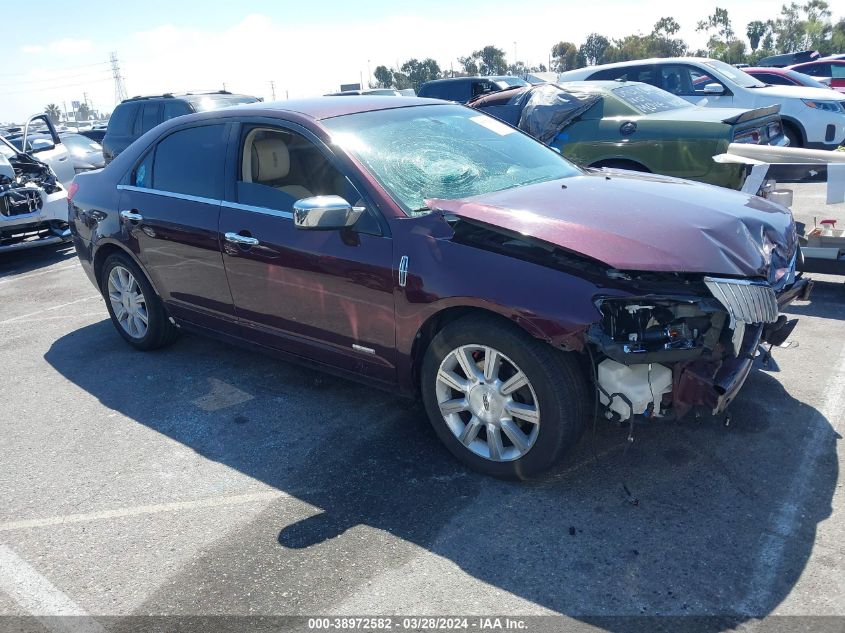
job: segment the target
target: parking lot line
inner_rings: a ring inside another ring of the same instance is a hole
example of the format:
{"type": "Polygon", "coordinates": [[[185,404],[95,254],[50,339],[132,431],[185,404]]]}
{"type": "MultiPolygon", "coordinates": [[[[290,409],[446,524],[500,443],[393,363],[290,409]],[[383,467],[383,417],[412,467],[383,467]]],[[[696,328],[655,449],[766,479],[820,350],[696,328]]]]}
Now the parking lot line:
{"type": "Polygon", "coordinates": [[[277,490],[258,492],[186,501],[136,506],[101,511],[13,521],[0,524],[0,532],[32,528],[45,527],[134,516],[224,506],[270,500],[281,497],[292,496],[277,490]]]}
{"type": "Polygon", "coordinates": [[[7,546],[0,545],[0,588],[20,606],[31,615],[42,618],[42,623],[51,630],[72,633],[98,633],[106,631],[97,621],[92,618],[78,605],[7,546]]]}
{"type": "Polygon", "coordinates": [[[787,542],[799,526],[801,518],[799,501],[812,493],[808,488],[812,483],[812,471],[825,450],[828,440],[827,433],[837,433],[837,423],[845,405],[845,347],[843,347],[826,388],[826,394],[817,414],[830,424],[814,424],[802,449],[802,457],[784,497],[783,502],[773,515],[767,530],[761,531],[762,542],[747,594],[741,603],[742,610],[750,615],[768,611],[767,598],[771,593],[771,588],[782,575],[781,566],[787,542]]]}
{"type": "Polygon", "coordinates": [[[101,295],[96,294],[88,296],[69,302],[55,306],[50,307],[34,312],[9,318],[0,322],[1,325],[37,316],[46,312],[61,309],[76,304],[96,298],[101,298],[101,295]]]}
{"type": "Polygon", "coordinates": [[[69,270],[80,268],[82,264],[78,264],[57,268],[51,268],[47,270],[29,273],[25,273],[16,275],[12,275],[4,279],[0,279],[0,285],[11,283],[38,276],[69,270]]]}

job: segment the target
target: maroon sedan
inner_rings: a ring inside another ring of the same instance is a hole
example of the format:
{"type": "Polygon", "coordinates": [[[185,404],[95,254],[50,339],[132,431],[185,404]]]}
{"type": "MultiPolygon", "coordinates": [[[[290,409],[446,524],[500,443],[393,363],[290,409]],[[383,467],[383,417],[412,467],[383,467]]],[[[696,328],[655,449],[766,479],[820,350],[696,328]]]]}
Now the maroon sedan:
{"type": "Polygon", "coordinates": [[[764,67],[747,67],[740,69],[762,82],[771,85],[776,85],[821,88],[828,88],[831,87],[803,73],[786,68],[764,67]]]}
{"type": "Polygon", "coordinates": [[[811,76],[826,85],[840,92],[845,92],[845,59],[841,59],[837,57],[826,57],[809,62],[789,66],[788,69],[793,70],[811,76]]]}
{"type": "Polygon", "coordinates": [[[531,137],[477,111],[435,100],[363,96],[253,105],[176,118],[149,131],[100,172],[79,175],[71,189],[70,220],[78,254],[90,279],[103,294],[117,332],[133,347],[147,351],[172,342],[181,329],[206,333],[410,395],[420,394],[438,435],[458,458],[480,471],[501,477],[526,477],[545,469],[577,441],[594,408],[611,420],[680,415],[699,405],[720,413],[735,396],[750,371],[754,352],[762,341],[778,342],[790,328],[778,308],[809,290],[809,283],[794,272],[798,246],[790,211],[758,197],[670,178],[620,171],[583,171],[531,137]]]}

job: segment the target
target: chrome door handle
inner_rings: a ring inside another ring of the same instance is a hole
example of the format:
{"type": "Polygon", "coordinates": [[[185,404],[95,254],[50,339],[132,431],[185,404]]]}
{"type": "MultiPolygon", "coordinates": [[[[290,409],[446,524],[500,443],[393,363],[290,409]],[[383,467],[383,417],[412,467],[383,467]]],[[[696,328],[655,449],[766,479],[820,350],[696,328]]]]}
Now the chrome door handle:
{"type": "Polygon", "coordinates": [[[260,243],[258,239],[253,237],[245,236],[241,235],[237,233],[227,232],[224,236],[226,241],[240,245],[245,246],[256,246],[260,243]]]}
{"type": "Polygon", "coordinates": [[[126,220],[137,222],[143,221],[143,217],[141,214],[131,211],[127,211],[125,210],[120,212],[120,217],[126,220]]]}

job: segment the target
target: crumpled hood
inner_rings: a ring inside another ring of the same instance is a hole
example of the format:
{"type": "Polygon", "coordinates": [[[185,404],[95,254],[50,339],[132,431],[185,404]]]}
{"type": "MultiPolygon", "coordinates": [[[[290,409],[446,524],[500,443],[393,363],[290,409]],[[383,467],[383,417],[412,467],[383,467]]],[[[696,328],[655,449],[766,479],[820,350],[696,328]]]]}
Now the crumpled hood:
{"type": "Polygon", "coordinates": [[[758,197],[704,184],[649,174],[608,170],[456,200],[431,199],[427,201],[429,208],[529,236],[600,261],[618,270],[693,273],[740,276],[768,276],[772,250],[776,250],[782,260],[789,262],[797,249],[794,221],[788,209],[758,197]]]}

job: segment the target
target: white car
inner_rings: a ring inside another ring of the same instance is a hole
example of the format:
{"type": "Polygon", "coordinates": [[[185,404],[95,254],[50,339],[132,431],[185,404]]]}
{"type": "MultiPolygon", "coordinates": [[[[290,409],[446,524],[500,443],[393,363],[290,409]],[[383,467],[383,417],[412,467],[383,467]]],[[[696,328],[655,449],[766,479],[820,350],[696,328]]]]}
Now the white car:
{"type": "Polygon", "coordinates": [[[69,241],[71,236],[68,226],[68,215],[67,192],[58,180],[53,170],[45,163],[26,153],[21,152],[0,135],[0,253],[69,241]]]}
{"type": "Polygon", "coordinates": [[[785,133],[792,146],[820,149],[834,149],[845,142],[845,95],[827,89],[772,86],[763,83],[743,71],[721,61],[705,58],[655,58],[588,67],[562,73],[560,81],[589,80],[617,80],[638,81],[654,85],[697,105],[712,107],[756,108],[779,104],[785,133]]]}

